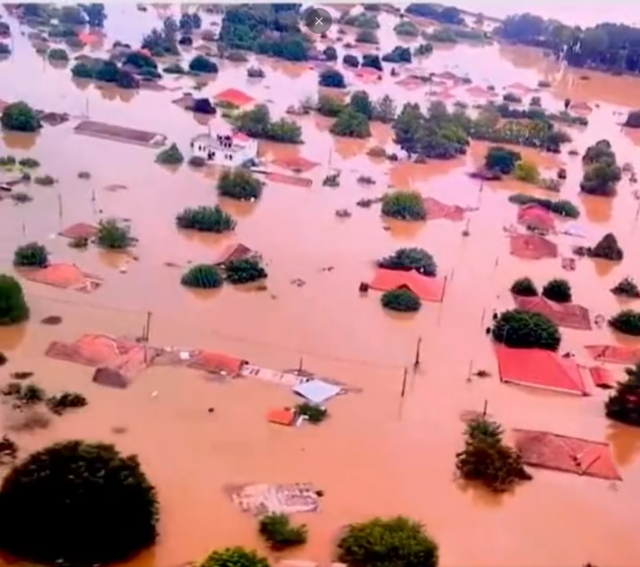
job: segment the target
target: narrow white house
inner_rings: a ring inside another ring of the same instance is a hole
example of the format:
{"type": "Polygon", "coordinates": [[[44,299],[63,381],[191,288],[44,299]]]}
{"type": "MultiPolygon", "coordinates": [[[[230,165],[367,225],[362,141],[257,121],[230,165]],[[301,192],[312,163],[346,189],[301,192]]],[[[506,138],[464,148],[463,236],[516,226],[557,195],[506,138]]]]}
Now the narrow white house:
{"type": "Polygon", "coordinates": [[[258,141],[240,133],[224,133],[224,134],[212,132],[195,136],[191,141],[191,146],[192,156],[200,157],[214,164],[232,167],[237,167],[242,165],[248,161],[257,159],[258,153],[258,141]]]}

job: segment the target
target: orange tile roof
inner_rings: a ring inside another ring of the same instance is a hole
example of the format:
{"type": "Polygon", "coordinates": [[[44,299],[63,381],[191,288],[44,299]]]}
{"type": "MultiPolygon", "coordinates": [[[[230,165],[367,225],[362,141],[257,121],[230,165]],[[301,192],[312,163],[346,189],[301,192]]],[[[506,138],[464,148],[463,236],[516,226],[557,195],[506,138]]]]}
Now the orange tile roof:
{"type": "Polygon", "coordinates": [[[239,107],[245,106],[255,101],[255,99],[247,94],[237,89],[233,88],[229,88],[217,94],[214,98],[216,101],[223,102],[239,107]]]}
{"type": "Polygon", "coordinates": [[[382,268],[378,268],[370,284],[370,288],[384,292],[392,290],[404,288],[410,290],[423,300],[438,303],[443,301],[446,282],[446,278],[424,276],[415,271],[390,270],[382,268]]]}
{"type": "Polygon", "coordinates": [[[517,215],[517,219],[520,224],[531,226],[541,229],[548,230],[553,230],[555,227],[555,221],[552,213],[538,204],[532,203],[519,207],[517,215]]]}
{"type": "Polygon", "coordinates": [[[270,423],[287,426],[292,426],[294,423],[296,418],[296,414],[294,410],[290,408],[275,408],[268,411],[267,418],[270,423]]]}
{"type": "Polygon", "coordinates": [[[189,367],[210,372],[218,372],[222,371],[232,375],[238,375],[245,362],[241,359],[229,356],[225,354],[202,350],[186,365],[189,367]]]}
{"type": "Polygon", "coordinates": [[[592,378],[595,385],[600,388],[606,389],[615,387],[616,382],[615,377],[611,371],[605,368],[596,366],[589,368],[589,372],[592,378]]]}

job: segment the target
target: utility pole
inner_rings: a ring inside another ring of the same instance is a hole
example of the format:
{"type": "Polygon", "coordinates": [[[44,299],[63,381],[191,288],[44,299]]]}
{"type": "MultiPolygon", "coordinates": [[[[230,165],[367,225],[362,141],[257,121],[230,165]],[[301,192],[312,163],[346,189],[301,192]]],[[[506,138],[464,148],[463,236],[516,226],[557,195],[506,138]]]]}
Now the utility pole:
{"type": "Polygon", "coordinates": [[[417,340],[414,361],[414,373],[420,366],[420,361],[421,349],[422,337],[420,336],[417,340]]]}

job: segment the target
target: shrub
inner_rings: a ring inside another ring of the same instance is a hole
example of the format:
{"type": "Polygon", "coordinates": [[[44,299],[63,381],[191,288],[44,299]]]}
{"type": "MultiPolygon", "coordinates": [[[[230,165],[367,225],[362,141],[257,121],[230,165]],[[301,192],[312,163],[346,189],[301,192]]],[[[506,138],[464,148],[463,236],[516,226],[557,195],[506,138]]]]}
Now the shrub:
{"type": "Polygon", "coordinates": [[[236,223],[232,216],[222,210],[218,204],[214,207],[202,206],[195,208],[188,208],[184,210],[176,216],[176,224],[179,228],[186,229],[190,229],[205,232],[221,233],[234,230],[236,223]]]}
{"type": "Polygon", "coordinates": [[[35,169],[39,167],[40,166],[40,162],[33,158],[27,157],[19,160],[18,163],[22,168],[31,169],[35,169]]]}
{"type": "Polygon", "coordinates": [[[30,311],[25,299],[21,285],[14,277],[4,274],[0,274],[0,326],[8,326],[26,321],[29,317],[30,311]]]}
{"type": "Polygon", "coordinates": [[[375,31],[367,29],[362,30],[358,31],[354,40],[358,43],[377,45],[379,43],[379,39],[375,31]]]}
{"type": "Polygon", "coordinates": [[[510,289],[511,293],[514,295],[522,297],[534,297],[538,295],[538,291],[533,281],[527,277],[523,277],[525,278],[520,278],[514,281],[510,289]]]}
{"type": "Polygon", "coordinates": [[[12,168],[12,167],[16,165],[17,161],[15,157],[11,155],[6,155],[8,156],[0,156],[0,167],[12,168]]]}
{"type": "Polygon", "coordinates": [[[611,261],[619,262],[623,260],[624,254],[618,243],[617,238],[612,233],[608,233],[593,247],[588,249],[588,255],[593,258],[599,258],[611,261]]]}
{"type": "Polygon", "coordinates": [[[241,168],[224,171],[219,178],[217,187],[220,195],[226,197],[243,201],[251,201],[259,199],[262,193],[263,183],[259,180],[248,170],[241,168]]]}
{"type": "Polygon", "coordinates": [[[172,143],[168,148],[166,148],[159,152],[156,158],[156,162],[160,164],[167,165],[181,165],[184,161],[184,157],[176,144],[172,143]]]}
{"type": "Polygon", "coordinates": [[[502,439],[503,431],[499,424],[489,420],[483,416],[469,420],[465,433],[465,449],[456,455],[456,468],[461,477],[468,481],[479,482],[494,492],[504,492],[520,481],[531,480],[531,476],[524,468],[521,455],[515,450],[505,444],[502,439]]]}
{"type": "Polygon", "coordinates": [[[116,86],[122,89],[138,89],[140,86],[140,81],[133,73],[129,71],[124,69],[120,69],[117,76],[116,82],[116,86]]]}
{"type": "Polygon", "coordinates": [[[381,211],[383,215],[393,219],[409,221],[419,221],[427,219],[427,214],[422,195],[416,191],[406,191],[400,190],[394,192],[385,194],[383,198],[381,211]]]}
{"type": "Polygon", "coordinates": [[[74,392],[63,392],[63,393],[51,396],[46,399],[47,408],[55,415],[62,415],[70,409],[75,409],[84,407],[88,405],[88,399],[82,394],[74,392]]]}
{"type": "Polygon", "coordinates": [[[519,104],[522,103],[522,98],[514,93],[508,92],[502,96],[504,102],[509,103],[519,104]]]}
{"type": "Polygon", "coordinates": [[[201,563],[199,567],[270,567],[268,560],[264,557],[259,555],[256,551],[250,550],[238,546],[214,551],[201,563]]]}
{"type": "Polygon", "coordinates": [[[358,57],[352,54],[345,54],[343,57],[342,62],[344,66],[351,68],[358,68],[360,64],[359,61],[358,57]]]}
{"type": "Polygon", "coordinates": [[[106,249],[117,250],[122,250],[127,248],[134,244],[135,240],[131,235],[129,226],[121,224],[115,219],[107,219],[99,221],[98,229],[96,237],[96,241],[99,246],[106,249]]]}
{"type": "Polygon", "coordinates": [[[625,381],[618,382],[614,392],[605,403],[605,413],[607,417],[612,420],[632,426],[640,427],[640,364],[636,364],[633,368],[628,368],[625,370],[627,377],[625,381]]]}
{"type": "Polygon", "coordinates": [[[322,53],[326,61],[331,61],[329,62],[337,61],[338,56],[337,51],[334,46],[329,46],[325,47],[322,53]]]}
{"type": "Polygon", "coordinates": [[[421,307],[421,300],[414,292],[408,289],[403,288],[386,291],[381,297],[381,303],[384,308],[393,311],[407,313],[413,313],[419,311],[421,307]]]}
{"type": "Polygon", "coordinates": [[[540,179],[540,173],[536,165],[530,162],[525,161],[517,162],[513,171],[513,176],[517,179],[523,182],[528,183],[535,184],[539,183],[540,179]]]}
{"type": "Polygon", "coordinates": [[[196,73],[204,73],[211,74],[218,73],[218,68],[217,64],[213,61],[204,56],[199,54],[192,59],[189,64],[189,71],[196,73]]]}
{"type": "Polygon", "coordinates": [[[625,277],[619,282],[610,290],[614,295],[622,297],[633,298],[640,298],[640,289],[633,279],[629,277],[625,277]]]}
{"type": "Polygon", "coordinates": [[[4,129],[12,131],[27,132],[36,132],[43,126],[37,117],[34,110],[25,102],[19,101],[20,102],[10,103],[4,108],[0,117],[0,123],[4,129]]]}
{"type": "Polygon", "coordinates": [[[624,126],[631,128],[640,128],[640,110],[635,110],[629,112],[625,121],[624,126]]]}
{"type": "Polygon", "coordinates": [[[338,544],[338,560],[352,567],[437,567],[439,559],[439,551],[437,543],[425,532],[423,526],[417,522],[405,517],[399,516],[391,519],[375,518],[365,522],[348,525],[338,544]]]}
{"type": "Polygon", "coordinates": [[[247,258],[245,259],[230,260],[225,266],[226,272],[226,280],[232,284],[243,284],[255,282],[267,278],[268,274],[258,259],[247,258]]]}
{"type": "Polygon", "coordinates": [[[41,176],[36,176],[33,180],[35,184],[42,186],[51,186],[55,184],[57,180],[50,175],[46,174],[41,176]]]}
{"type": "Polygon", "coordinates": [[[207,163],[206,159],[200,156],[191,156],[188,161],[189,166],[196,168],[200,168],[204,167],[208,164],[207,163]]]}
{"type": "Polygon", "coordinates": [[[324,421],[328,416],[328,412],[326,408],[316,404],[307,402],[302,402],[304,403],[297,404],[295,409],[298,414],[305,417],[311,424],[318,424],[324,421]]]}
{"type": "Polygon", "coordinates": [[[21,246],[18,246],[14,252],[14,257],[13,262],[14,266],[23,267],[32,267],[43,268],[47,266],[49,262],[49,257],[47,249],[42,245],[36,242],[31,242],[21,246]]]}
{"type": "Polygon", "coordinates": [[[181,279],[181,284],[186,287],[200,289],[217,289],[223,285],[223,279],[216,267],[208,264],[199,264],[191,267],[184,273],[181,279]]]}
{"type": "Polygon", "coordinates": [[[65,62],[69,61],[69,56],[66,50],[61,48],[51,48],[47,54],[47,58],[51,61],[61,61],[65,62]]]}
{"type": "Polygon", "coordinates": [[[572,292],[571,287],[568,281],[564,279],[560,279],[556,278],[549,281],[542,289],[542,296],[549,300],[559,303],[571,303],[572,299],[572,292]]]}
{"type": "Polygon", "coordinates": [[[556,201],[532,196],[520,193],[509,196],[509,202],[520,206],[530,204],[536,204],[560,216],[568,218],[577,219],[580,215],[579,209],[572,203],[570,201],[561,199],[556,201]]]}
{"type": "Polygon", "coordinates": [[[153,544],[156,540],[159,509],[155,490],[143,472],[136,456],[123,456],[111,445],[78,441],[66,441],[49,446],[32,454],[7,474],[0,490],[0,549],[29,562],[51,564],[80,565],[95,565],[124,560],[153,544]],[[65,521],[59,521],[63,510],[65,521]]]}
{"type": "Polygon", "coordinates": [[[273,550],[281,550],[304,544],[307,540],[307,528],[305,524],[297,526],[292,525],[290,518],[285,513],[270,513],[265,515],[260,519],[259,526],[259,532],[273,550]]]}
{"type": "Polygon", "coordinates": [[[345,137],[360,139],[364,139],[371,136],[370,126],[367,117],[357,112],[351,108],[345,108],[338,116],[336,120],[330,127],[330,131],[334,136],[345,137]]]}
{"type": "Polygon", "coordinates": [[[80,61],[75,64],[71,69],[72,76],[79,79],[90,79],[94,78],[95,72],[94,67],[84,62],[80,61]]]}
{"type": "Polygon", "coordinates": [[[561,341],[561,335],[557,325],[547,317],[539,313],[515,309],[502,312],[494,322],[491,332],[493,340],[511,348],[533,348],[557,351],[561,341]]]}
{"type": "Polygon", "coordinates": [[[415,23],[410,20],[402,20],[394,26],[393,30],[397,35],[409,37],[418,37],[420,33],[420,29],[415,23]]]}
{"type": "Polygon", "coordinates": [[[501,146],[494,146],[489,149],[485,157],[485,168],[492,171],[495,170],[505,175],[512,173],[516,166],[517,162],[522,160],[522,154],[501,146]]]}
{"type": "Polygon", "coordinates": [[[387,269],[398,270],[415,270],[423,275],[432,277],[437,275],[437,265],[432,255],[422,248],[413,247],[411,248],[401,248],[397,250],[391,255],[381,259],[377,263],[379,267],[387,269]]]}
{"type": "Polygon", "coordinates": [[[169,74],[177,74],[182,75],[186,73],[186,71],[182,65],[178,63],[172,63],[164,68],[162,72],[169,74]]]}
{"type": "Polygon", "coordinates": [[[319,85],[323,87],[343,89],[347,87],[343,76],[341,72],[334,69],[324,69],[319,75],[319,85]]]}
{"type": "Polygon", "coordinates": [[[612,328],[621,333],[632,336],[640,336],[640,312],[630,309],[626,309],[621,311],[609,319],[609,324],[612,328]]]}
{"type": "Polygon", "coordinates": [[[11,55],[11,50],[10,46],[6,43],[0,41],[0,57],[11,55]]]}

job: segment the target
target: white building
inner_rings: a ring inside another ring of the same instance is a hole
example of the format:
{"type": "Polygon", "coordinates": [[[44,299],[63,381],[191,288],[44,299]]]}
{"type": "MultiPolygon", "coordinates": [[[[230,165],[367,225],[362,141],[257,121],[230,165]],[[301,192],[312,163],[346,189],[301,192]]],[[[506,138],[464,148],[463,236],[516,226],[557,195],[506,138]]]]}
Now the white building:
{"type": "Polygon", "coordinates": [[[208,133],[198,135],[191,140],[191,146],[192,156],[200,157],[214,164],[232,167],[238,167],[250,160],[257,160],[258,154],[258,141],[240,133],[228,133],[224,134],[208,133]]]}

